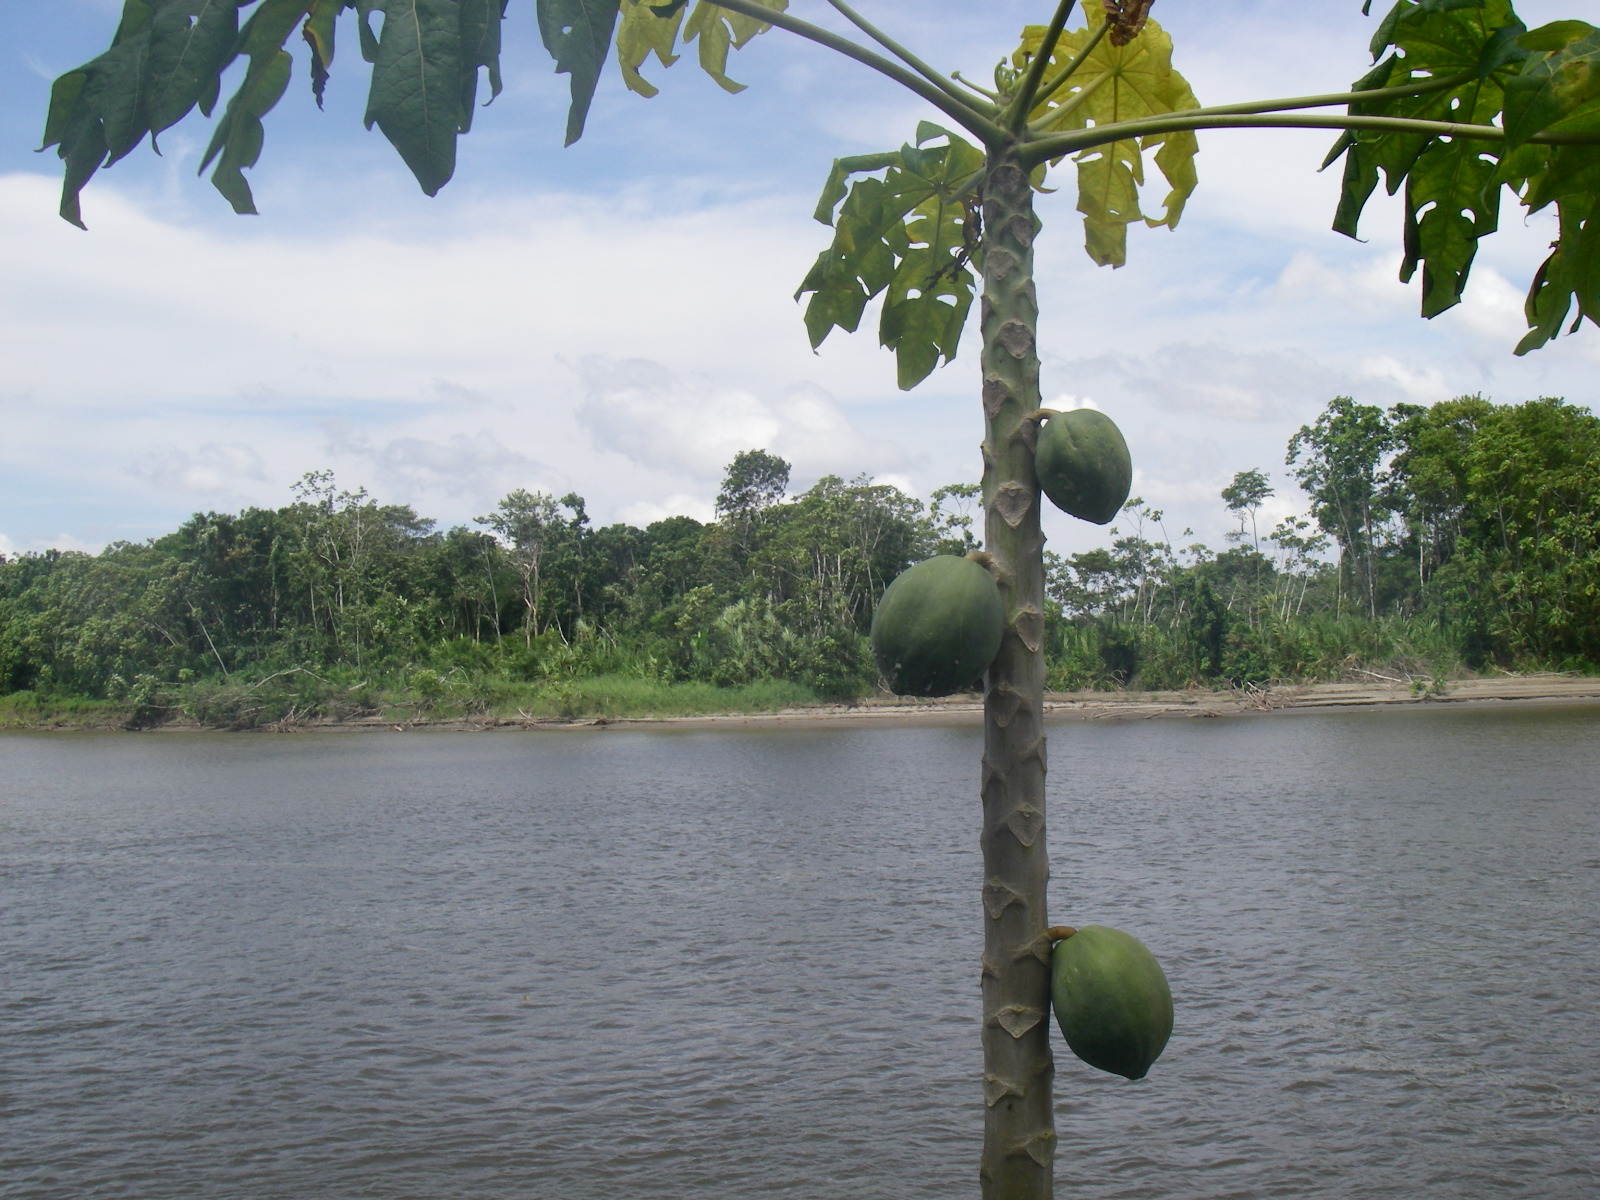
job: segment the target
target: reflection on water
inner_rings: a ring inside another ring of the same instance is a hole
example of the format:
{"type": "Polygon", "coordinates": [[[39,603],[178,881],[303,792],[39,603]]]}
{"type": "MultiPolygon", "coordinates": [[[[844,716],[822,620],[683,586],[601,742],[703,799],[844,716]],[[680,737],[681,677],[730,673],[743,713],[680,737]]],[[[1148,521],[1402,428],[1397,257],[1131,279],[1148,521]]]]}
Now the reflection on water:
{"type": "MultiPolygon", "coordinates": [[[[0,754],[0,1194],[11,1197],[405,1197],[544,1198],[971,1197],[981,1132],[976,730],[785,731],[253,736],[3,736],[0,754]]],[[[1586,1197],[1596,1194],[1600,964],[1588,943],[1600,906],[1600,709],[1425,711],[1059,726],[1051,730],[1052,919],[1127,927],[1163,958],[1179,1008],[1173,1042],[1148,1079],[1133,1085],[1058,1058],[1059,1193],[1084,1197],[1586,1197]]]]}

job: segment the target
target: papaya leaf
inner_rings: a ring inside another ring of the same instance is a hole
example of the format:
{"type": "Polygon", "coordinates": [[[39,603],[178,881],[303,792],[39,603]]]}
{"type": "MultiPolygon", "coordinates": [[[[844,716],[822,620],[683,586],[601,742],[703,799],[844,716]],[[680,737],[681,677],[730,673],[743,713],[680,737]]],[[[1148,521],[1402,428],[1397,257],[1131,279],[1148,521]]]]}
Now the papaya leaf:
{"type": "Polygon", "coordinates": [[[96,171],[128,154],[144,137],[171,126],[196,104],[214,97],[217,76],[233,57],[240,0],[127,0],[113,44],[108,51],[55,81],[42,149],[56,146],[66,165],[60,215],[82,228],[79,194],[96,171]]]}
{"type": "Polygon", "coordinates": [[[895,152],[836,160],[815,215],[835,230],[832,244],[819,256],[795,296],[812,293],[804,316],[813,349],[835,328],[855,332],[869,300],[883,296],[879,327],[880,343],[895,352],[899,387],[909,390],[941,363],[955,357],[976,286],[972,267],[981,265],[980,224],[975,196],[985,161],[979,149],[937,127],[923,126],[918,137],[943,136],[945,145],[907,145],[895,152]]]}
{"type": "MultiPolygon", "coordinates": [[[[700,0],[691,12],[685,0],[663,5],[648,0],[622,0],[622,23],[617,34],[617,51],[625,86],[648,99],[660,90],[643,77],[639,70],[652,52],[664,68],[677,61],[679,41],[685,46],[697,39],[699,64],[724,89],[735,94],[745,88],[726,75],[728,52],[738,49],[772,26],[758,19],[721,8],[710,0],[700,0]]],[[[763,7],[779,13],[787,10],[788,0],[757,0],[763,7]]]]}
{"type": "Polygon", "coordinates": [[[235,55],[244,54],[250,61],[243,82],[229,102],[198,167],[202,174],[214,160],[218,164],[211,181],[238,214],[256,213],[251,191],[241,172],[257,163],[264,141],[263,117],[273,108],[286,90],[292,70],[292,57],[283,47],[315,0],[264,0],[240,30],[235,46],[235,55]]]}
{"type": "Polygon", "coordinates": [[[834,224],[834,210],[847,194],[847,179],[852,174],[873,172],[897,165],[900,157],[898,152],[885,152],[877,154],[856,156],[835,159],[813,217],[821,223],[830,226],[834,224]]]}
{"type": "MultiPolygon", "coordinates": [[[[1197,181],[1193,160],[1199,146],[1192,132],[1182,131],[1119,141],[1084,151],[1075,157],[1079,189],[1078,210],[1084,217],[1086,250],[1097,264],[1118,267],[1125,263],[1127,225],[1142,220],[1149,226],[1175,228],[1197,181]],[[1169,186],[1160,217],[1147,214],[1141,205],[1141,189],[1145,182],[1144,153],[1155,149],[1154,162],[1169,186]]],[[[1030,115],[1030,127],[1039,132],[1063,132],[1194,109],[1200,106],[1186,80],[1171,66],[1172,39],[1155,21],[1144,21],[1142,31],[1125,39],[1107,37],[1096,44],[1066,86],[1047,95],[1030,115]]],[[[1053,51],[1046,79],[1085,50],[1094,34],[1087,28],[1062,35],[1053,51]]],[[[1041,48],[1046,27],[1028,26],[1011,61],[1020,71],[1041,48]]]]}
{"type": "Polygon", "coordinates": [[[355,7],[354,0],[314,0],[302,29],[302,35],[312,51],[311,67],[313,96],[319,108],[323,106],[325,89],[334,55],[336,19],[346,9],[355,7]]]}
{"type": "Polygon", "coordinates": [[[1595,33],[1595,28],[1585,22],[1574,20],[1552,22],[1521,35],[1516,41],[1526,50],[1546,53],[1560,51],[1572,43],[1595,33]]]}
{"type": "Polygon", "coordinates": [[[461,30],[462,6],[455,0],[386,0],[377,57],[374,63],[365,121],[369,129],[375,124],[395,147],[427,195],[434,195],[453,175],[457,135],[466,121],[461,108],[463,65],[461,30]]]}
{"type": "Polygon", "coordinates": [[[1519,143],[1502,164],[1500,179],[1519,193],[1530,213],[1555,204],[1559,234],[1550,254],[1534,276],[1524,308],[1531,329],[1515,350],[1520,355],[1542,346],[1559,334],[1575,304],[1578,311],[1568,332],[1575,332],[1585,318],[1600,325],[1600,150],[1591,145],[1534,145],[1525,140],[1541,128],[1582,133],[1600,128],[1600,71],[1597,66],[1600,32],[1581,22],[1561,22],[1532,31],[1520,41],[1531,53],[1522,73],[1507,83],[1505,122],[1508,140],[1519,143]]]}
{"type": "Polygon", "coordinates": [[[684,3],[666,10],[639,0],[625,0],[616,39],[619,66],[626,87],[647,98],[653,98],[660,90],[644,78],[639,69],[650,54],[654,53],[663,67],[669,67],[680,57],[674,53],[684,15],[684,3]]]}
{"type": "MultiPolygon", "coordinates": [[[[1600,30],[1579,22],[1561,22],[1561,33],[1577,36],[1550,51],[1529,54],[1524,71],[1506,81],[1504,126],[1508,148],[1515,149],[1537,132],[1600,132],[1600,30]]],[[[1541,46],[1554,39],[1547,37],[1535,39],[1532,46],[1541,46]]],[[[1549,26],[1534,32],[1549,35],[1549,26]]],[[[1527,48],[1529,38],[1518,39],[1527,48]]]]}
{"type": "Polygon", "coordinates": [[[104,87],[98,94],[103,98],[102,116],[107,150],[105,165],[112,165],[137,146],[149,129],[146,99],[148,94],[150,37],[148,24],[140,36],[129,38],[113,50],[116,69],[106,71],[99,81],[104,87]]]}
{"type": "Polygon", "coordinates": [[[201,172],[214,160],[218,163],[211,182],[240,215],[256,213],[251,191],[242,174],[243,170],[257,164],[264,141],[262,118],[277,102],[287,88],[292,68],[292,58],[285,50],[277,49],[253,58],[245,79],[230,101],[202,160],[201,172]]]}
{"type": "Polygon", "coordinates": [[[113,46],[119,45],[142,34],[153,16],[156,8],[162,0],[125,0],[118,28],[113,40],[113,46]]]}
{"type": "MultiPolygon", "coordinates": [[[[1360,216],[1381,172],[1390,195],[1405,187],[1402,281],[1409,281],[1422,266],[1422,314],[1430,318],[1460,302],[1480,240],[1498,228],[1501,147],[1472,139],[1444,139],[1428,132],[1355,131],[1341,136],[1324,166],[1345,157],[1343,186],[1333,225],[1335,231],[1357,238],[1360,216]]],[[[1493,125],[1504,107],[1507,84],[1529,53],[1516,41],[1525,31],[1508,0],[1403,0],[1386,16],[1371,46],[1377,66],[1353,87],[1358,92],[1457,79],[1456,84],[1417,94],[1351,103],[1352,115],[1376,115],[1420,120],[1493,125]]]]}
{"type": "Polygon", "coordinates": [[[537,12],[543,43],[556,61],[556,72],[571,74],[571,96],[565,142],[569,146],[581,137],[589,108],[606,58],[609,52],[621,0],[538,0],[537,12]]]}
{"type": "Polygon", "coordinates": [[[1400,272],[1401,281],[1409,283],[1419,264],[1423,266],[1422,316],[1431,317],[1459,303],[1479,240],[1499,228],[1499,187],[1496,181],[1498,163],[1476,151],[1472,143],[1435,142],[1418,158],[1407,179],[1403,242],[1405,255],[1400,272]]]}
{"type": "Polygon", "coordinates": [[[1600,325],[1600,210],[1593,194],[1565,196],[1558,204],[1560,234],[1554,250],[1535,275],[1524,309],[1531,329],[1514,351],[1520,356],[1542,346],[1559,334],[1575,301],[1579,311],[1569,332],[1575,332],[1585,317],[1600,325]]]}
{"type": "Polygon", "coordinates": [[[500,72],[501,26],[509,0],[461,0],[460,32],[462,51],[462,72],[460,83],[461,133],[469,132],[473,116],[480,69],[486,69],[490,88],[489,104],[504,90],[500,72]]]}
{"type": "Polygon", "coordinates": [[[379,41],[377,33],[371,28],[371,18],[373,13],[382,11],[384,0],[355,0],[354,6],[358,15],[358,30],[361,52],[364,61],[370,64],[376,61],[379,41]]]}
{"type": "Polygon", "coordinates": [[[178,3],[164,3],[150,20],[150,47],[145,66],[150,80],[145,118],[153,137],[178,122],[204,97],[227,63],[232,61],[238,33],[239,0],[184,0],[178,3]]]}
{"type": "MultiPolygon", "coordinates": [[[[757,19],[721,8],[709,0],[700,0],[691,14],[683,30],[684,43],[699,39],[698,55],[701,67],[726,91],[735,94],[745,87],[725,75],[729,49],[740,49],[756,36],[772,27],[757,19]]],[[[789,0],[758,0],[762,7],[778,12],[786,11],[789,0]]]]}

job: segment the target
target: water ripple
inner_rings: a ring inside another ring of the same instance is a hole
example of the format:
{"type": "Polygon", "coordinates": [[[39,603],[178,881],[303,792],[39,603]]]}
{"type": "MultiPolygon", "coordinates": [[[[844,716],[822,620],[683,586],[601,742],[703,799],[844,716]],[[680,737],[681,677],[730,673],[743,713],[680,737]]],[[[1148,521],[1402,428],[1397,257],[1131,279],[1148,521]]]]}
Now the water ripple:
{"type": "MultiPolygon", "coordinates": [[[[963,729],[256,738],[0,737],[0,1193],[10,1200],[92,1197],[612,1198],[949,1200],[974,1194],[982,1117],[978,1044],[977,734],[963,729]]],[[[1593,848],[1600,833],[1600,714],[1451,712],[1062,726],[1052,731],[1052,908],[1058,922],[1109,922],[1140,934],[1164,960],[1179,1006],[1173,1042],[1149,1079],[1128,1084],[1058,1055],[1059,1189],[1077,1197],[1586,1198],[1596,1193],[1600,1038],[1591,1014],[1600,968],[1586,941],[1600,903],[1593,848]]]]}

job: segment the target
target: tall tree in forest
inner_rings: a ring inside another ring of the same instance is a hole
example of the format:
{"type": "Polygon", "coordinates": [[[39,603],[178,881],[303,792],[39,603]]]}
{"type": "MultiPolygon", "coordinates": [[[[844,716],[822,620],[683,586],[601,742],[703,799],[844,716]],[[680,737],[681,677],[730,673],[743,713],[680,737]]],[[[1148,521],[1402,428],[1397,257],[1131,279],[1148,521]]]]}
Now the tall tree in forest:
{"type": "MultiPolygon", "coordinates": [[[[639,70],[651,54],[668,66],[678,46],[696,41],[700,65],[725,86],[728,53],[773,27],[844,56],[901,84],[936,111],[899,150],[837,160],[815,213],[835,234],[800,287],[814,346],[834,328],[856,329],[870,300],[880,299],[879,340],[895,352],[900,385],[910,388],[955,354],[981,275],[980,354],[986,546],[1005,607],[1003,642],[987,673],[982,777],[985,935],[982,967],[985,1122],[981,1188],[991,1200],[1049,1196],[1055,1143],[1051,1078],[1043,724],[1044,569],[1033,449],[1041,418],[1033,250],[1040,228],[1033,199],[1055,166],[1072,159],[1089,255],[1103,266],[1124,262],[1127,225],[1175,226],[1194,184],[1195,133],[1200,129],[1279,126],[1338,130],[1345,182],[1335,227],[1351,235],[1381,170],[1390,192],[1404,188],[1404,277],[1421,268],[1425,316],[1457,302],[1480,238],[1496,229],[1503,188],[1533,211],[1555,206],[1559,237],[1532,281],[1523,351],[1557,334],[1576,303],[1579,319],[1600,320],[1599,98],[1593,85],[1600,30],[1575,20],[1526,31],[1508,0],[1399,0],[1372,41],[1374,65],[1349,92],[1202,108],[1172,64],[1170,39],[1148,17],[1152,0],[1088,0],[1085,28],[1067,31],[1077,0],[1041,0],[1041,16],[984,88],[933,67],[842,0],[819,0],[860,34],[856,39],[790,14],[785,0],[535,0],[544,42],[572,83],[567,142],[578,139],[613,42],[627,86],[653,94],[639,70]],[[1170,189],[1148,214],[1140,190],[1147,155],[1170,189]]],[[[499,26],[506,0],[128,0],[110,51],[56,81],[44,139],[66,162],[62,215],[81,224],[78,195],[92,174],[197,107],[212,111],[225,67],[241,56],[249,61],[204,157],[218,187],[239,212],[254,209],[244,174],[263,148],[263,119],[288,84],[291,35],[303,34],[319,94],[331,66],[336,19],[355,8],[363,56],[374,65],[366,120],[391,140],[428,194],[454,173],[456,136],[468,129],[481,71],[499,92],[499,26]]]]}
{"type": "Polygon", "coordinates": [[[1313,499],[1313,514],[1320,527],[1335,538],[1339,546],[1341,568],[1349,570],[1351,582],[1372,617],[1377,615],[1376,582],[1376,533],[1387,515],[1380,480],[1381,463],[1392,442],[1388,416],[1378,407],[1357,403],[1349,397],[1336,397],[1312,425],[1304,426],[1290,438],[1286,460],[1300,485],[1313,499]]]}
{"type": "Polygon", "coordinates": [[[1241,522],[1240,537],[1243,532],[1243,523],[1247,514],[1251,526],[1253,547],[1259,553],[1260,540],[1256,525],[1257,514],[1262,504],[1275,493],[1266,476],[1258,468],[1236,473],[1231,483],[1223,488],[1220,494],[1228,510],[1238,516],[1241,522]]]}

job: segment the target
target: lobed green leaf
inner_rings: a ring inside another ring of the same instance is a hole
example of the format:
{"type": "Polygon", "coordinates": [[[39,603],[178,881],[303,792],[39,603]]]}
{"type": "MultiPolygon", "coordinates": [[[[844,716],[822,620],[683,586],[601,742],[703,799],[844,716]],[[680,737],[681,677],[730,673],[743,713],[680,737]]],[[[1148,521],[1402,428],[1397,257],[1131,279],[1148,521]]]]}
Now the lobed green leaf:
{"type": "Polygon", "coordinates": [[[213,161],[218,162],[211,181],[240,215],[256,213],[251,191],[241,171],[257,164],[264,141],[263,117],[274,107],[287,88],[292,71],[292,57],[283,47],[308,12],[314,0],[264,0],[239,32],[231,59],[240,55],[249,57],[249,66],[236,94],[231,98],[198,167],[202,174],[213,161]]]}
{"type": "Polygon", "coordinates": [[[243,171],[258,162],[264,140],[263,118],[280,100],[293,70],[288,41],[298,28],[310,50],[313,94],[320,106],[332,59],[337,18],[347,9],[356,9],[364,57],[375,65],[366,123],[380,127],[431,195],[453,172],[456,136],[469,127],[481,69],[488,72],[492,99],[502,88],[499,72],[500,26],[508,0],[127,0],[112,46],[104,54],[55,81],[42,148],[56,147],[65,164],[61,216],[81,226],[80,192],[97,170],[128,154],[147,134],[152,140],[195,108],[210,116],[219,98],[222,74],[240,56],[250,64],[217,125],[201,163],[202,172],[216,163],[213,182],[239,213],[256,211],[243,171]],[[373,15],[383,15],[382,35],[373,31],[373,15]],[[241,28],[238,14],[254,6],[241,28]]]}
{"type": "Polygon", "coordinates": [[[469,6],[454,0],[385,0],[384,21],[377,49],[365,119],[368,129],[376,125],[396,148],[427,195],[434,195],[453,175],[457,135],[468,121],[462,107],[463,75],[476,76],[476,68],[468,70],[463,58],[462,22],[469,6]]]}
{"type": "Polygon", "coordinates": [[[1508,149],[1514,149],[1539,132],[1563,133],[1600,131],[1600,29],[1575,21],[1545,27],[1518,40],[1527,53],[1525,70],[1506,82],[1504,125],[1508,149]]]}
{"type": "MultiPolygon", "coordinates": [[[[1324,166],[1345,156],[1343,187],[1333,226],[1337,231],[1356,238],[1360,216],[1381,172],[1390,195],[1405,187],[1402,280],[1409,281],[1422,266],[1422,315],[1431,317],[1459,303],[1480,239],[1499,227],[1498,156],[1492,144],[1468,139],[1445,139],[1429,132],[1392,131],[1355,131],[1341,136],[1324,166]]],[[[1378,65],[1353,88],[1358,92],[1452,80],[1460,82],[1417,94],[1351,103],[1350,113],[1480,125],[1492,125],[1503,107],[1506,83],[1528,52],[1515,41],[1525,31],[1508,0],[1401,0],[1385,18],[1371,44],[1378,65]]]]}
{"type": "Polygon", "coordinates": [[[1594,193],[1569,195],[1558,201],[1560,235],[1552,253],[1537,271],[1524,306],[1530,329],[1515,349],[1518,356],[1540,347],[1559,334],[1575,302],[1579,310],[1569,332],[1575,332],[1584,318],[1600,325],[1600,205],[1594,193]]]}
{"type": "Polygon", "coordinates": [[[556,72],[571,74],[570,91],[571,97],[565,142],[569,146],[580,138],[604,62],[609,52],[621,0],[538,0],[537,12],[543,43],[556,61],[556,72]]]}
{"type": "Polygon", "coordinates": [[[836,327],[854,333],[870,300],[882,296],[878,338],[896,354],[898,384],[903,390],[915,386],[941,362],[955,357],[975,289],[974,267],[981,255],[975,197],[985,161],[981,151],[937,126],[922,125],[918,140],[945,137],[945,145],[904,145],[900,151],[836,160],[815,215],[836,230],[831,246],[819,256],[795,296],[811,295],[804,316],[813,349],[836,327]]]}
{"type": "Polygon", "coordinates": [[[1557,335],[1576,304],[1578,322],[1600,318],[1600,239],[1593,210],[1600,185],[1600,146],[1532,144],[1535,134],[1600,132],[1600,30],[1582,21],[1559,21],[1528,32],[1506,0],[1401,0],[1383,20],[1371,46],[1379,65],[1355,87],[1359,91],[1454,80],[1454,85],[1417,94],[1351,104],[1351,113],[1504,128],[1504,142],[1442,137],[1425,131],[1359,131],[1342,135],[1327,162],[1345,157],[1344,185],[1333,228],[1354,237],[1363,208],[1382,172],[1391,195],[1405,185],[1403,281],[1422,268],[1422,313],[1431,317],[1460,301],[1479,241],[1498,227],[1501,187],[1511,187],[1531,212],[1555,203],[1560,233],[1550,255],[1535,275],[1525,308],[1531,329],[1516,350],[1523,354],[1557,335]]]}

